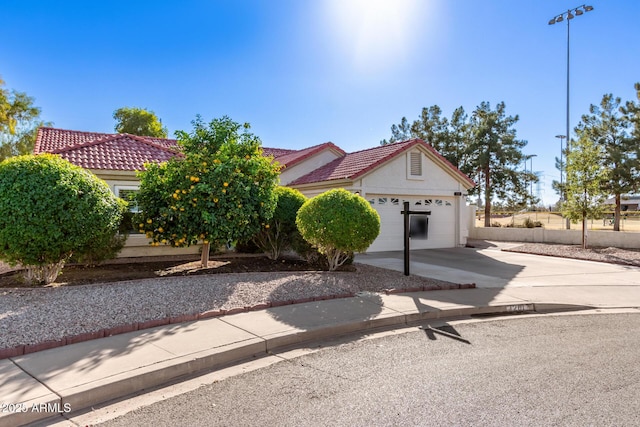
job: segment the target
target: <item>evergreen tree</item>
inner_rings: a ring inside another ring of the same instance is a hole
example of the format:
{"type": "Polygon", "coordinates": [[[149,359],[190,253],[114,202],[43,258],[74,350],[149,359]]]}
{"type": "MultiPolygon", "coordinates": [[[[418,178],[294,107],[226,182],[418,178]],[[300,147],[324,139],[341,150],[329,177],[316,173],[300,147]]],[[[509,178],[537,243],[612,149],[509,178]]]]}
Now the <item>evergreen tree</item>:
{"type": "Polygon", "coordinates": [[[406,140],[412,138],[411,128],[406,117],[402,117],[401,121],[399,125],[392,125],[391,129],[392,135],[389,140],[384,139],[379,143],[382,145],[386,145],[388,144],[406,140]]]}
{"type": "Polygon", "coordinates": [[[602,212],[607,190],[603,190],[605,182],[609,181],[608,170],[601,167],[601,161],[605,154],[603,146],[597,144],[583,132],[577,141],[573,142],[572,150],[568,153],[567,160],[565,191],[567,200],[562,203],[562,213],[574,222],[582,221],[582,247],[587,249],[587,219],[599,217],[602,212]]]}
{"type": "Polygon", "coordinates": [[[622,100],[618,97],[614,98],[612,94],[605,94],[602,99],[599,106],[590,105],[590,114],[583,116],[576,129],[577,137],[588,139],[601,148],[600,166],[608,171],[608,179],[602,182],[602,189],[615,198],[615,207],[614,230],[620,231],[621,195],[637,190],[640,185],[640,176],[638,168],[637,146],[627,131],[630,125],[620,106],[622,100]]]}
{"type": "Polygon", "coordinates": [[[527,192],[527,183],[536,182],[538,178],[533,174],[517,170],[519,166],[526,158],[521,151],[528,142],[516,139],[516,132],[513,127],[518,120],[518,116],[506,116],[504,102],[499,103],[493,111],[488,102],[482,102],[473,113],[471,120],[471,136],[467,150],[471,167],[480,171],[484,179],[482,184],[485,200],[485,227],[490,227],[491,205],[493,197],[501,199],[510,199],[511,203],[526,201],[529,196],[527,192]]]}

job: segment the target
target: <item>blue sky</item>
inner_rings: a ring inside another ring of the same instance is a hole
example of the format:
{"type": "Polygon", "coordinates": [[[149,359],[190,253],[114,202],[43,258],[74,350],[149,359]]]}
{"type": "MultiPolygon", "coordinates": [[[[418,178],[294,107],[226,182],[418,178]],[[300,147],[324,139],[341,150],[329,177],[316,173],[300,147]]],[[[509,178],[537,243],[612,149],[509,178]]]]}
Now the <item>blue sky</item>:
{"type": "MultiPolygon", "coordinates": [[[[505,102],[510,115],[519,115],[517,137],[529,141],[524,153],[535,154],[533,169],[541,174],[539,194],[547,204],[557,200],[550,183],[560,176],[553,163],[561,148],[556,135],[565,133],[566,83],[566,22],[548,26],[551,17],[582,4],[576,1],[550,0],[523,2],[508,0],[356,0],[118,1],[107,2],[0,0],[4,36],[0,48],[0,74],[8,87],[29,93],[42,109],[42,117],[60,128],[100,132],[113,132],[113,111],[125,105],[153,109],[170,131],[189,130],[196,113],[206,120],[226,115],[240,122],[249,122],[266,147],[299,148],[331,141],[349,152],[372,147],[390,135],[390,127],[404,116],[413,121],[424,107],[438,104],[447,117],[460,105],[470,114],[482,101],[505,102]]],[[[571,127],[575,126],[592,103],[597,104],[606,92],[628,100],[635,99],[634,82],[640,82],[640,2],[633,0],[588,1],[595,9],[571,21],[571,127]]]]}

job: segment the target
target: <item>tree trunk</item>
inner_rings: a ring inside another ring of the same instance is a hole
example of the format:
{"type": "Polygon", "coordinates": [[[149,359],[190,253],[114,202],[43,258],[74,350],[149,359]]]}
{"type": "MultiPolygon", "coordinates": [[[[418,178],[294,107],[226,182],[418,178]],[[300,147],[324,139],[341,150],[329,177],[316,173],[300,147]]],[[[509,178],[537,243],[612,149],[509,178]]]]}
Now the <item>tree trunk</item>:
{"type": "Polygon", "coordinates": [[[33,284],[43,284],[47,285],[54,282],[64,267],[65,261],[61,261],[57,263],[35,266],[27,266],[24,275],[26,282],[33,284]]]}
{"type": "Polygon", "coordinates": [[[206,242],[208,243],[203,243],[202,249],[201,260],[201,266],[202,268],[206,268],[208,267],[208,263],[210,252],[210,243],[206,242]]]}
{"type": "Polygon", "coordinates": [[[582,222],[582,247],[583,249],[587,249],[587,219],[586,215],[583,215],[582,222]]]}
{"type": "Polygon", "coordinates": [[[615,203],[613,231],[620,231],[621,208],[621,195],[616,193],[615,198],[615,203]]]}
{"type": "Polygon", "coordinates": [[[484,225],[486,227],[491,227],[491,195],[489,190],[490,182],[490,177],[488,167],[485,171],[485,197],[484,216],[485,214],[484,225]]]}

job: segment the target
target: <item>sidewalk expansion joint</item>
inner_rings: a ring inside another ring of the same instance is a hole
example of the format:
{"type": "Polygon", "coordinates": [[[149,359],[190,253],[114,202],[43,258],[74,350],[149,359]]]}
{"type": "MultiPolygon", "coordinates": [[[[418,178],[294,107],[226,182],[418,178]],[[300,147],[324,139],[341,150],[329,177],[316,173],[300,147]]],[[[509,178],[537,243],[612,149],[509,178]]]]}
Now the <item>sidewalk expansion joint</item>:
{"type": "Polygon", "coordinates": [[[7,360],[10,360],[13,365],[15,366],[34,380],[38,383],[45,387],[48,390],[55,395],[60,399],[62,399],[62,396],[61,396],[47,385],[39,380],[21,366],[14,361],[12,357],[7,360]]]}

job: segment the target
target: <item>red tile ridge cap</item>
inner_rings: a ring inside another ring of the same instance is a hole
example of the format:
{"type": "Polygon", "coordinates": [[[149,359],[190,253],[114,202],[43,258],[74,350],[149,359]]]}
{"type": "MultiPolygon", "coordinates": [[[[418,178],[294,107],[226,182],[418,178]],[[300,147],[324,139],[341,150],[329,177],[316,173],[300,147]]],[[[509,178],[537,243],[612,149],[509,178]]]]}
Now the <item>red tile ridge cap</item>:
{"type": "MultiPolygon", "coordinates": [[[[177,145],[177,139],[163,138],[138,136],[124,133],[122,134],[103,132],[80,131],[68,129],[56,128],[48,126],[42,126],[38,128],[33,153],[38,154],[42,152],[42,143],[46,133],[50,133],[49,138],[54,137],[54,139],[59,138],[63,135],[74,136],[72,135],[79,136],[81,135],[92,139],[81,144],[71,145],[57,149],[56,151],[74,147],[85,146],[88,142],[92,142],[98,139],[102,141],[106,138],[116,137],[120,135],[126,135],[139,138],[146,140],[141,142],[150,143],[162,147],[162,145],[154,142],[156,140],[161,140],[166,141],[168,146],[177,145]]],[[[173,152],[173,151],[166,147],[163,148],[168,149],[173,152]]]]}
{"type": "MultiPolygon", "coordinates": [[[[451,163],[443,156],[438,153],[432,146],[421,139],[416,138],[380,146],[372,147],[351,153],[347,153],[344,157],[338,158],[331,162],[320,168],[330,167],[329,165],[336,164],[336,166],[343,161],[353,161],[354,155],[357,159],[363,153],[385,149],[389,150],[388,154],[368,164],[350,175],[340,176],[336,176],[330,179],[326,179],[320,181],[332,181],[347,179],[354,180],[367,173],[400,154],[418,145],[421,146],[431,153],[435,155],[438,160],[442,162],[442,166],[448,169],[461,179],[468,183],[473,188],[476,184],[472,180],[451,163]]],[[[314,181],[304,182],[318,171],[317,169],[293,181],[291,184],[308,184],[319,181],[314,181]]]]}
{"type": "Polygon", "coordinates": [[[417,141],[406,141],[380,146],[373,147],[350,153],[336,159],[305,175],[294,180],[291,184],[308,184],[316,182],[341,180],[348,179],[354,179],[368,172],[374,168],[394,157],[399,153],[404,151],[417,143],[417,141]],[[374,161],[370,160],[358,169],[354,171],[347,170],[345,175],[340,175],[334,174],[335,169],[346,164],[351,164],[358,165],[358,160],[364,153],[377,151],[386,150],[391,152],[374,161]],[[333,169],[329,176],[321,179],[317,176],[318,170],[333,169]],[[407,146],[408,142],[412,143],[407,146]]]}

